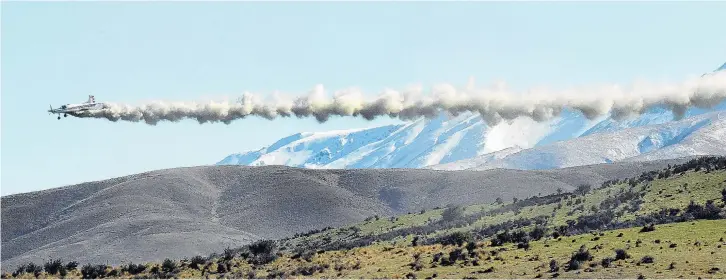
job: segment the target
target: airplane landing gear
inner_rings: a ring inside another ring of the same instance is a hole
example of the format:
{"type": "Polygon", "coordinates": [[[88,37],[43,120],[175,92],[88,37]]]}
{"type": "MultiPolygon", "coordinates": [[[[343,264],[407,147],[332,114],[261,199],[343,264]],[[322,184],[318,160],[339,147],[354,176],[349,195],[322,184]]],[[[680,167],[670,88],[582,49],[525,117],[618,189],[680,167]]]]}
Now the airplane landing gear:
{"type": "Polygon", "coordinates": [[[59,120],[61,119],[60,115],[56,118],[59,120]]]}
{"type": "Polygon", "coordinates": [[[67,114],[62,115],[65,117],[67,117],[67,114]]]}

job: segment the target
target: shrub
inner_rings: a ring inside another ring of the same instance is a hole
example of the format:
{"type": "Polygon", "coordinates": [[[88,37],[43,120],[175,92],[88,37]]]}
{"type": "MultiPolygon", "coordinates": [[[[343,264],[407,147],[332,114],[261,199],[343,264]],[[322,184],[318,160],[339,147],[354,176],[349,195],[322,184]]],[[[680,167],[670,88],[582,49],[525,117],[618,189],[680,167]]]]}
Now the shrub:
{"type": "Polygon", "coordinates": [[[202,265],[206,263],[206,259],[204,257],[197,255],[191,259],[190,267],[194,269],[200,269],[200,265],[202,265]]]}
{"type": "Polygon", "coordinates": [[[652,224],[645,226],[639,231],[642,232],[650,232],[655,231],[655,226],[652,224]]]}
{"type": "Polygon", "coordinates": [[[45,262],[44,266],[44,270],[48,273],[52,275],[54,275],[60,272],[61,270],[65,270],[65,268],[62,263],[60,259],[52,260],[52,259],[47,262],[45,262]]]}
{"type": "Polygon", "coordinates": [[[437,253],[433,255],[433,259],[432,262],[434,263],[439,262],[443,255],[444,254],[440,252],[438,253],[437,253]]]}
{"type": "Polygon", "coordinates": [[[624,260],[630,258],[630,256],[625,250],[621,249],[615,249],[616,257],[615,255],[615,260],[624,260]]]}
{"type": "Polygon", "coordinates": [[[65,266],[66,270],[71,271],[77,268],[78,266],[78,262],[74,261],[69,261],[65,266]]]}
{"type": "Polygon", "coordinates": [[[215,272],[222,274],[227,272],[228,271],[227,266],[227,264],[223,262],[221,262],[217,264],[217,271],[215,272]]]}
{"type": "Polygon", "coordinates": [[[453,264],[454,263],[459,260],[466,260],[466,256],[463,254],[463,250],[459,248],[457,248],[449,253],[449,262],[453,264]]]}
{"type": "Polygon", "coordinates": [[[643,257],[640,262],[643,263],[652,263],[654,262],[654,258],[651,256],[646,255],[646,256],[643,257]]]}
{"type": "Polygon", "coordinates": [[[256,242],[249,245],[248,248],[251,253],[255,255],[266,254],[270,254],[276,249],[276,245],[275,241],[271,240],[262,240],[256,242]]]}
{"type": "Polygon", "coordinates": [[[591,191],[591,186],[587,184],[581,184],[580,186],[579,184],[574,192],[574,193],[580,195],[584,195],[591,191]]]}
{"type": "Polygon", "coordinates": [[[473,256],[475,255],[476,243],[474,242],[468,242],[466,248],[468,252],[471,256],[473,256]]]}
{"type": "Polygon", "coordinates": [[[452,205],[445,209],[443,213],[441,213],[441,220],[449,222],[451,221],[455,221],[464,216],[464,207],[462,206],[456,206],[452,205]]]}
{"type": "Polygon", "coordinates": [[[254,256],[252,260],[252,263],[260,265],[269,263],[273,261],[277,258],[276,254],[277,246],[276,242],[272,240],[261,240],[249,245],[248,249],[254,256]]]}
{"type": "Polygon", "coordinates": [[[421,264],[419,259],[416,260],[410,264],[409,265],[411,268],[412,269],[416,271],[420,271],[423,267],[423,265],[421,264]]]}
{"type": "Polygon", "coordinates": [[[452,245],[463,246],[464,243],[469,242],[473,240],[472,234],[468,232],[454,232],[454,233],[438,238],[437,243],[444,245],[452,245]]]}
{"type": "Polygon", "coordinates": [[[602,266],[606,268],[610,267],[610,265],[614,259],[610,257],[606,257],[602,259],[601,264],[602,266]]]}
{"type": "Polygon", "coordinates": [[[505,230],[504,232],[500,233],[493,237],[491,241],[493,246],[500,246],[506,243],[523,243],[529,241],[529,235],[523,231],[519,230],[510,233],[509,231],[505,230]]]}
{"type": "Polygon", "coordinates": [[[705,206],[702,206],[692,201],[690,203],[686,208],[685,213],[696,219],[720,219],[721,217],[720,213],[721,209],[714,204],[712,200],[708,200],[705,206]]]}
{"type": "Polygon", "coordinates": [[[273,254],[269,253],[271,254],[263,254],[255,255],[251,260],[252,263],[258,265],[263,265],[272,262],[277,259],[277,254],[273,254]]]}
{"type": "Polygon", "coordinates": [[[234,250],[233,250],[228,247],[223,251],[223,256],[224,260],[229,260],[233,259],[235,254],[234,250]]]}
{"type": "Polygon", "coordinates": [[[546,233],[545,227],[537,225],[530,233],[529,231],[529,237],[533,240],[538,240],[544,237],[546,233]]]}
{"type": "Polygon", "coordinates": [[[24,265],[19,265],[13,273],[12,276],[15,277],[16,277],[25,272],[25,265],[23,264],[24,265]]]}
{"type": "Polygon", "coordinates": [[[93,265],[89,264],[84,265],[81,270],[84,279],[101,278],[106,276],[106,272],[107,266],[105,265],[93,265]]]}
{"type": "Polygon", "coordinates": [[[572,255],[570,260],[568,264],[567,270],[575,270],[579,269],[582,265],[582,263],[588,261],[592,260],[592,256],[589,252],[584,245],[582,246],[581,246],[579,250],[572,255]]]}
{"type": "Polygon", "coordinates": [[[167,258],[167,259],[164,260],[162,264],[162,271],[168,273],[173,271],[177,268],[177,264],[173,261],[167,258]]]}
{"type": "Polygon", "coordinates": [[[552,259],[549,264],[550,269],[549,272],[555,272],[559,271],[560,268],[556,260],[552,259]]]}
{"type": "Polygon", "coordinates": [[[125,271],[133,275],[139,274],[139,273],[143,272],[146,268],[146,266],[142,264],[138,264],[130,263],[129,264],[123,267],[122,266],[122,271],[125,271]]]}
{"type": "Polygon", "coordinates": [[[26,273],[30,273],[34,274],[35,277],[38,277],[42,271],[42,267],[32,262],[27,263],[27,264],[19,266],[17,270],[15,271],[19,274],[20,274],[24,272],[26,273]]]}

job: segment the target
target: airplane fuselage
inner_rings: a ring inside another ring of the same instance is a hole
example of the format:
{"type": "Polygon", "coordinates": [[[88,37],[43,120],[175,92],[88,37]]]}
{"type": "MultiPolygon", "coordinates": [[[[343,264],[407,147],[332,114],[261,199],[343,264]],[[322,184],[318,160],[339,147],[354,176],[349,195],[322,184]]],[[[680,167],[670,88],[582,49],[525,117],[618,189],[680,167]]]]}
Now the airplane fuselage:
{"type": "Polygon", "coordinates": [[[56,114],[66,113],[70,113],[86,111],[91,110],[100,110],[106,108],[105,104],[101,103],[84,103],[82,104],[67,104],[62,106],[58,108],[49,110],[49,112],[56,114]]]}
{"type": "Polygon", "coordinates": [[[54,109],[51,105],[49,111],[48,109],[49,114],[58,114],[58,119],[61,120],[61,113],[66,118],[68,114],[72,115],[83,112],[93,110],[100,110],[108,108],[107,104],[95,102],[95,97],[89,94],[88,101],[83,103],[77,104],[66,104],[54,109]]]}

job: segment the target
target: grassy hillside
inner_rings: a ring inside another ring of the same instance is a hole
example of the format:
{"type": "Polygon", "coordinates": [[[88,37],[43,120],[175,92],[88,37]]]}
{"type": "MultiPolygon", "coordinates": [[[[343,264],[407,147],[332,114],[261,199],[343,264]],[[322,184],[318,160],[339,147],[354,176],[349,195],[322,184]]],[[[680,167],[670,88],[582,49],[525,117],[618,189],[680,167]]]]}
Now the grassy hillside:
{"type": "Polygon", "coordinates": [[[572,193],[563,192],[552,195],[463,207],[455,206],[392,217],[372,217],[361,223],[346,227],[316,230],[290,238],[272,241],[267,240],[205,257],[200,256],[182,260],[168,260],[160,264],[128,265],[110,267],[86,264],[73,269],[66,269],[63,261],[48,262],[45,268],[27,265],[4,277],[33,278],[55,277],[62,272],[65,278],[93,277],[188,278],[253,278],[303,277],[370,278],[555,278],[632,278],[642,276],[648,278],[726,278],[726,214],[724,203],[726,199],[726,158],[706,157],[632,178],[607,182],[600,186],[581,185],[572,193]]]}
{"type": "Polygon", "coordinates": [[[537,194],[553,194],[558,188],[569,191],[586,182],[597,186],[606,180],[637,175],[644,171],[661,169],[669,165],[688,161],[682,158],[638,163],[629,162],[541,171],[503,170],[473,171],[448,171],[401,169],[368,169],[334,170],[306,169],[281,166],[248,167],[242,166],[208,166],[166,169],[66,187],[1,197],[2,251],[0,255],[3,271],[13,271],[17,266],[30,262],[41,263],[50,258],[73,259],[81,263],[94,262],[118,265],[131,261],[136,262],[161,261],[167,258],[175,259],[218,252],[229,246],[234,247],[246,245],[258,239],[278,239],[325,227],[341,227],[360,222],[370,215],[393,216],[445,206],[450,203],[469,205],[493,202],[497,196],[509,201],[514,197],[521,199],[537,194]]]}

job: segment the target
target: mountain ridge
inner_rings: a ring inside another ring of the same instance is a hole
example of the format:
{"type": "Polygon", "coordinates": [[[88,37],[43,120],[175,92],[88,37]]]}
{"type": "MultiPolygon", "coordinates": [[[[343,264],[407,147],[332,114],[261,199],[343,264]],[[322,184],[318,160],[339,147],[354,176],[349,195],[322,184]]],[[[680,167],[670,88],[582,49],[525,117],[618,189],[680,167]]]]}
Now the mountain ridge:
{"type": "MultiPolygon", "coordinates": [[[[619,120],[606,116],[590,121],[581,112],[566,109],[557,117],[547,122],[538,122],[524,117],[490,127],[478,113],[467,112],[454,116],[444,112],[431,119],[419,119],[412,122],[368,128],[339,131],[297,133],[281,139],[267,147],[246,152],[232,154],[217,162],[216,165],[238,165],[261,166],[274,164],[308,168],[420,168],[445,164],[481,157],[501,157],[518,149],[523,150],[600,133],[605,133],[652,125],[664,124],[676,120],[676,116],[670,109],[663,107],[653,107],[635,117],[619,120]]],[[[726,100],[711,108],[689,107],[682,118],[691,117],[713,112],[726,110],[726,100]]],[[[726,64],[712,72],[720,71],[726,68],[726,64]]]]}
{"type": "Polygon", "coordinates": [[[424,168],[443,170],[456,170],[467,169],[482,170],[496,168],[510,168],[528,170],[536,170],[625,161],[637,161],[674,158],[698,155],[726,155],[726,147],[723,142],[726,137],[726,111],[717,111],[687,118],[679,121],[643,126],[588,135],[568,140],[522,150],[494,159],[485,156],[472,158],[450,163],[425,167],[424,168]]]}
{"type": "MultiPolygon", "coordinates": [[[[371,128],[317,133],[299,133],[280,139],[268,147],[244,153],[233,154],[216,163],[216,165],[247,165],[251,166],[280,165],[309,168],[421,168],[455,162],[478,157],[500,157],[517,150],[522,150],[592,135],[673,122],[674,116],[671,111],[660,108],[655,108],[635,118],[616,121],[611,118],[589,121],[577,112],[564,112],[562,116],[550,122],[540,123],[527,119],[519,119],[493,127],[488,127],[480,116],[474,113],[466,113],[453,117],[442,114],[431,120],[421,119],[410,123],[390,125],[371,128]]],[[[726,110],[726,101],[710,109],[688,108],[685,118],[726,110]]]]}

